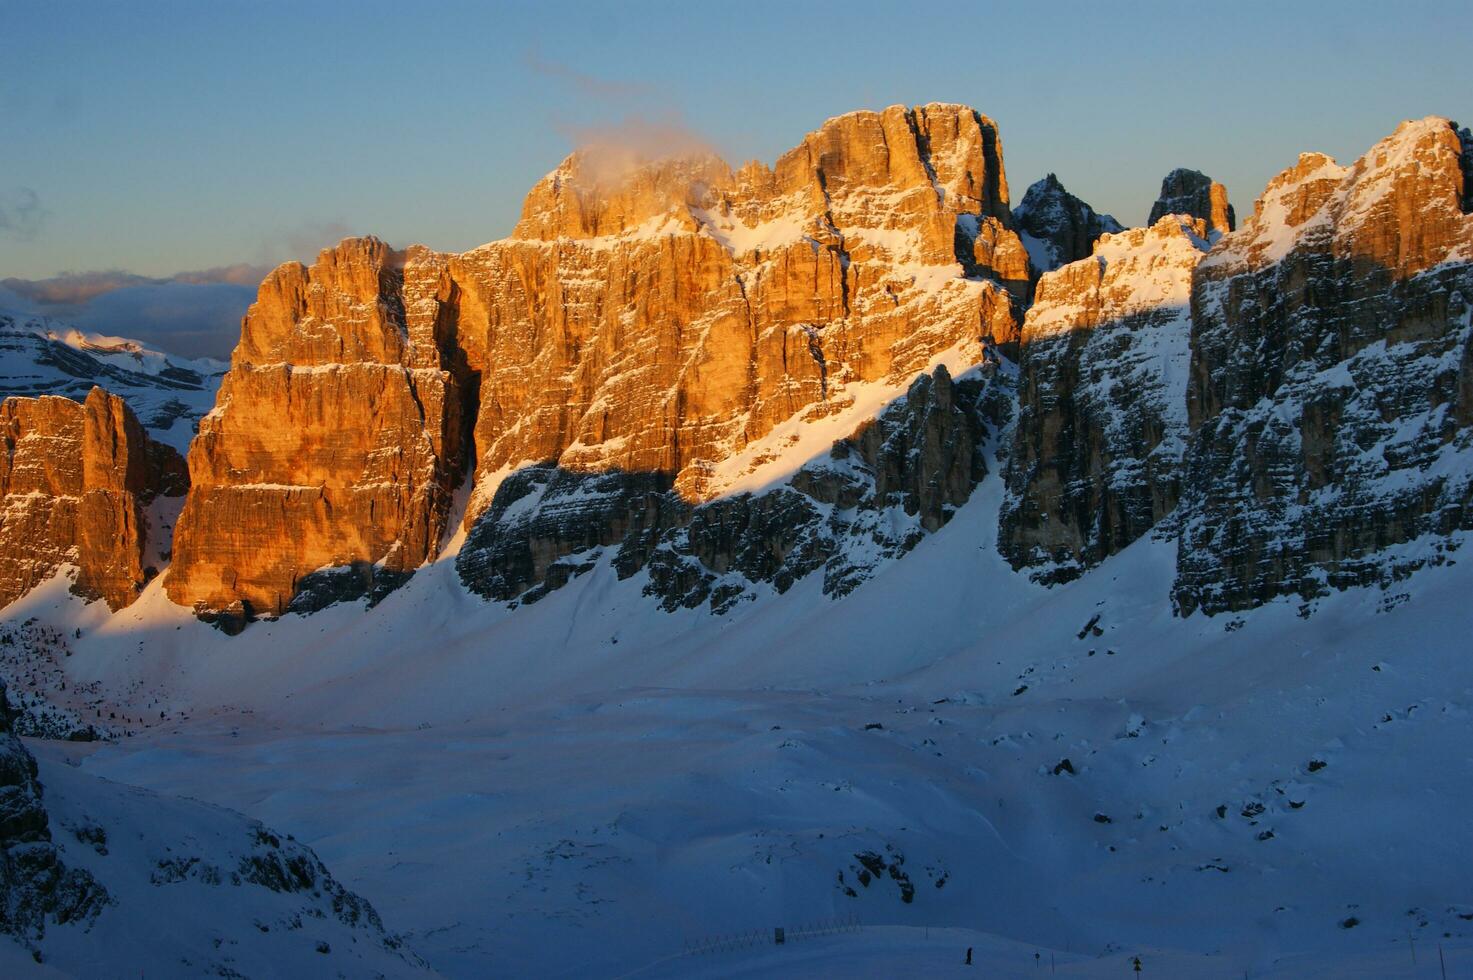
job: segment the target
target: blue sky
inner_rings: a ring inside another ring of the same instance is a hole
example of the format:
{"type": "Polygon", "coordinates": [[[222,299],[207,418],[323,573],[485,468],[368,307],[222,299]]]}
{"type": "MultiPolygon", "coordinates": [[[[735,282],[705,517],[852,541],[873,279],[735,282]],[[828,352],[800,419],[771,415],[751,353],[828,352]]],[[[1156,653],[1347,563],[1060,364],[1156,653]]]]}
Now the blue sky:
{"type": "Polygon", "coordinates": [[[117,269],[153,276],[238,263],[265,264],[303,256],[347,233],[374,233],[392,242],[460,250],[508,234],[529,186],[564,156],[582,131],[641,118],[684,125],[734,159],[773,159],[829,116],[860,107],[931,101],[965,101],[1000,124],[1014,203],[1032,180],[1054,170],[1071,190],[1129,224],[1143,221],[1165,172],[1178,164],[1200,168],[1226,183],[1241,214],[1271,176],[1311,148],[1348,161],[1406,117],[1440,113],[1473,123],[1473,4],[1459,3],[1006,4],[741,2],[512,4],[247,2],[124,3],[0,0],[6,66],[0,74],[0,278],[117,269]]]}

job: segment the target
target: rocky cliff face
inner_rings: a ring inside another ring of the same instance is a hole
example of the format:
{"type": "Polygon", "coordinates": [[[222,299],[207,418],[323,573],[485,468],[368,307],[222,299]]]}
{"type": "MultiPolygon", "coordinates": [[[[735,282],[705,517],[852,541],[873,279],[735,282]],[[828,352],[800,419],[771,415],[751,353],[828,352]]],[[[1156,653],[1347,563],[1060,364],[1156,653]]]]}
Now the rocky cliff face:
{"type": "Polygon", "coordinates": [[[0,932],[34,949],[34,942],[44,935],[48,922],[60,925],[92,919],[110,902],[107,891],[86,871],[68,868],[61,860],[53,838],[34,759],[14,732],[4,681],[0,679],[0,932]]]}
{"type": "Polygon", "coordinates": [[[991,365],[955,382],[944,366],[922,376],[884,410],[772,488],[740,492],[698,505],[687,501],[658,475],[616,472],[580,473],[550,466],[522,470],[502,482],[488,511],[473,529],[458,562],[462,578],[470,588],[491,599],[533,601],[608,558],[621,579],[647,572],[645,591],[668,610],[709,604],[718,614],[767,587],[780,594],[811,573],[822,571],[825,595],[845,595],[882,564],[901,555],[946,523],[987,471],[981,447],[1011,405],[1008,383],[991,365]]]}
{"type": "Polygon", "coordinates": [[[312,267],[285,265],[264,282],[217,400],[189,454],[193,487],[177,534],[169,597],[228,624],[388,591],[433,556],[450,528],[452,494],[473,466],[457,569],[469,589],[498,601],[531,602],[604,560],[669,607],[730,604],[822,570],[825,592],[837,595],[944,523],[986,470],[978,446],[999,432],[1016,391],[1017,424],[1008,436],[1000,546],[1012,564],[1047,582],[1070,579],[1151,529],[1181,534],[1178,608],[1235,609],[1278,595],[1394,575],[1418,561],[1369,557],[1466,523],[1468,364],[1469,140],[1441,119],[1407,125],[1348,171],[1314,155],[1274,182],[1240,232],[1223,188],[1195,170],[1168,174],[1150,227],[1123,231],[1047,178],[1011,213],[996,126],[966,107],[933,105],[838,116],[776,162],[733,169],[711,156],[647,162],[604,151],[575,153],[530,191],[514,236],[456,256],[358,239],[324,252],[312,267]]]}
{"type": "Polygon", "coordinates": [[[161,528],[149,528],[143,508],[157,496],[182,496],[187,486],[182,461],[173,450],[149,439],[135,415],[120,398],[94,387],[83,403],[56,396],[6,399],[0,406],[0,586],[0,607],[13,601],[69,563],[79,568],[72,591],[90,599],[103,598],[114,611],[129,604],[157,570],[149,566],[150,546],[167,540],[161,528]]]}
{"type": "Polygon", "coordinates": [[[1119,233],[1125,230],[1112,215],[1098,213],[1089,205],[1066,190],[1054,174],[1048,174],[1045,178],[1031,185],[1013,214],[1014,224],[1027,249],[1035,278],[1060,266],[1086,258],[1091,254],[1094,244],[1102,235],[1119,233]]]}
{"type": "Polygon", "coordinates": [[[1204,220],[1209,233],[1214,235],[1230,232],[1236,228],[1235,212],[1228,200],[1226,188],[1199,171],[1180,168],[1170,172],[1163,180],[1160,194],[1150,213],[1148,224],[1153,225],[1165,215],[1183,214],[1204,220]]]}
{"type": "Polygon", "coordinates": [[[1270,183],[1243,229],[1222,239],[1195,273],[1192,302],[1194,327],[1187,407],[1194,438],[1186,465],[1183,524],[1175,599],[1182,612],[1243,609],[1288,592],[1310,599],[1327,588],[1391,580],[1427,561],[1440,561],[1446,533],[1473,525],[1469,504],[1473,462],[1473,215],[1469,215],[1469,134],[1443,119],[1431,118],[1402,125],[1348,169],[1320,154],[1308,154],[1270,183]]]}
{"type": "MultiPolygon", "coordinates": [[[[488,489],[502,469],[529,461],[556,462],[565,468],[666,474],[687,500],[699,500],[721,491],[710,475],[715,464],[811,405],[841,405],[848,383],[911,378],[939,352],[989,336],[1003,344],[1017,339],[1011,299],[997,284],[1027,284],[1026,255],[1010,224],[999,140],[992,121],[960,106],[854,113],[832,120],[769,168],[753,163],[734,173],[716,160],[669,161],[610,176],[605,162],[577,153],[533,189],[514,237],[462,256],[453,263],[468,335],[484,336],[487,363],[476,430],[481,488],[488,489]]],[[[489,502],[483,493],[472,503],[471,520],[489,502]]]]}
{"type": "Polygon", "coordinates": [[[1188,430],[1185,406],[1190,330],[1189,304],[1193,271],[1208,249],[1206,222],[1184,215],[1167,215],[1151,227],[1102,236],[1092,256],[1043,275],[1023,329],[1017,423],[1006,468],[1007,495],[1001,512],[999,547],[1012,564],[1044,582],[1067,581],[1139,537],[1173,510],[1180,494],[1180,463],[1188,430]]]}
{"type": "Polygon", "coordinates": [[[436,552],[447,518],[451,493],[462,472],[473,382],[455,340],[454,286],[441,258],[421,248],[398,254],[377,239],[359,239],[325,250],[311,269],[288,263],[267,277],[243,324],[242,335],[213,411],[204,418],[188,456],[192,489],[175,533],[175,560],[165,584],[171,599],[236,625],[257,614],[271,615],[391,587],[436,552]]]}
{"type": "MultiPolygon", "coordinates": [[[[1018,299],[1028,290],[1027,255],[1013,228],[996,126],[971,108],[934,105],[854,113],[831,120],[770,168],[752,163],[735,172],[712,157],[636,163],[597,153],[577,153],[531,190],[514,237],[453,257],[414,248],[401,255],[374,241],[346,242],[307,269],[285,265],[263,284],[218,399],[189,455],[194,490],[184,513],[167,587],[172,600],[238,621],[391,586],[434,553],[473,432],[478,482],[465,519],[473,532],[460,566],[476,582],[479,548],[498,535],[477,522],[506,519],[493,502],[533,483],[544,490],[518,497],[524,508],[551,507],[564,480],[617,496],[604,510],[621,513],[648,492],[673,493],[684,508],[723,495],[740,476],[730,462],[799,414],[821,421],[853,410],[859,390],[878,384],[899,391],[949,351],[977,364],[985,343],[1016,344],[1018,299]]],[[[506,581],[539,583],[554,563],[548,552],[506,581]]],[[[616,521],[593,535],[601,543],[620,535],[616,521]]]]}

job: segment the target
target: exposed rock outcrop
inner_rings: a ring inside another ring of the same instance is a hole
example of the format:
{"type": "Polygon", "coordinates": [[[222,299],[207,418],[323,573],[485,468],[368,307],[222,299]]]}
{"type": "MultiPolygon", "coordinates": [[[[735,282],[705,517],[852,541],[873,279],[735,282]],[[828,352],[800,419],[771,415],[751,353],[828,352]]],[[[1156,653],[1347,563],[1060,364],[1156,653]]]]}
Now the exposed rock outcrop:
{"type": "Polygon", "coordinates": [[[1148,224],[1153,225],[1162,217],[1171,214],[1183,214],[1202,219],[1210,235],[1224,234],[1236,228],[1236,218],[1234,210],[1229,202],[1226,188],[1201,172],[1183,168],[1179,168],[1170,172],[1163,180],[1160,194],[1150,213],[1148,224]]]}
{"type": "Polygon", "coordinates": [[[149,528],[143,508],[157,496],[181,496],[188,485],[181,458],[171,448],[149,440],[136,416],[120,398],[94,386],[83,403],[57,396],[6,399],[0,406],[0,604],[9,604],[68,564],[78,566],[73,592],[90,599],[103,598],[114,611],[131,603],[156,570],[148,565],[151,544],[158,545],[164,540],[162,528],[149,528]]]}
{"type": "Polygon", "coordinates": [[[457,569],[468,587],[494,600],[530,602],[606,558],[622,577],[642,574],[667,608],[708,603],[718,610],[766,585],[780,591],[822,568],[825,591],[837,595],[943,522],[978,480],[978,442],[996,428],[1011,375],[993,353],[1017,354],[1021,367],[999,547],[1012,563],[1047,582],[1071,578],[1154,528],[1181,535],[1178,608],[1240,609],[1278,594],[1383,578],[1408,566],[1369,556],[1467,522],[1469,382],[1469,141],[1442,119],[1406,125],[1348,172],[1313,154],[1272,184],[1241,232],[1223,188],[1195,170],[1168,174],[1149,227],[1125,232],[1047,178],[1011,213],[996,126],[971,108],[933,104],[832,118],[769,168],[756,162],[735,170],[710,155],[649,162],[602,150],[576,152],[530,191],[514,236],[456,256],[358,239],[272,273],[247,317],[229,375],[189,454],[193,488],[177,536],[169,597],[228,624],[388,591],[437,553],[456,486],[474,466],[457,569]],[[987,362],[986,383],[930,374],[987,362]]]}
{"type": "Polygon", "coordinates": [[[1174,509],[1180,493],[1180,464],[1187,432],[1185,405],[1190,336],[1189,302],[1193,270],[1208,250],[1205,221],[1169,214],[1152,226],[1101,237],[1092,256],[1043,275],[1023,329],[1019,392],[1019,416],[1006,469],[1007,495],[1001,510],[999,548],[1015,568],[1027,567],[1035,578],[1048,582],[1070,580],[1139,537],[1174,509]]]}
{"type": "MultiPolygon", "coordinates": [[[[733,173],[711,159],[646,164],[620,176],[612,192],[606,163],[576,153],[532,190],[514,238],[460,256],[451,267],[463,290],[464,334],[486,336],[486,364],[476,436],[481,486],[490,487],[504,468],[541,460],[582,472],[600,470],[665,474],[688,501],[721,491],[708,477],[714,464],[811,405],[843,403],[847,383],[913,377],[940,351],[989,335],[1000,344],[1017,340],[1010,296],[996,285],[1027,286],[1026,254],[1010,223],[999,141],[992,121],[963,106],[928,106],[853,113],[831,120],[769,168],[754,162],[733,173]]],[[[471,521],[488,503],[483,493],[472,502],[471,521]]]]}
{"type": "Polygon", "coordinates": [[[85,922],[95,917],[109,902],[108,892],[87,871],[69,868],[63,863],[54,844],[34,758],[13,731],[13,717],[6,696],[6,683],[0,678],[0,932],[34,949],[34,942],[44,936],[47,925],[85,922]]]}
{"type": "Polygon", "coordinates": [[[1186,469],[1183,525],[1174,597],[1181,612],[1241,610],[1288,592],[1310,599],[1331,587],[1389,581],[1428,561],[1440,561],[1447,532],[1473,526],[1473,220],[1469,212],[1469,134],[1442,118],[1405,123],[1348,169],[1320,154],[1307,154],[1269,184],[1242,230],[1222,240],[1197,268],[1193,289],[1193,350],[1187,405],[1194,438],[1186,469]]]}
{"type": "Polygon", "coordinates": [[[1013,211],[1014,224],[1027,249],[1035,278],[1069,263],[1089,257],[1097,240],[1104,234],[1120,233],[1125,228],[1111,215],[1098,213],[1088,204],[1066,190],[1056,176],[1051,173],[1029,187],[1020,204],[1013,211]]]}
{"type": "Polygon", "coordinates": [[[808,574],[822,570],[824,594],[845,595],[883,563],[911,550],[926,534],[941,528],[986,473],[981,444],[1007,411],[1012,394],[1000,390],[993,368],[958,383],[940,366],[933,374],[921,376],[885,411],[772,489],[740,493],[702,504],[689,504],[658,474],[575,472],[550,466],[522,470],[506,478],[467,541],[459,560],[462,577],[472,589],[492,599],[533,601],[595,566],[607,550],[620,579],[648,570],[646,590],[668,610],[705,604],[722,613],[764,584],[781,594],[808,574]]]}
{"type": "MultiPolygon", "coordinates": [[[[846,412],[862,385],[904,386],[950,350],[977,364],[985,343],[1016,344],[1016,304],[1028,288],[1028,257],[1012,225],[996,126],[971,108],[934,105],[854,113],[831,120],[769,168],[755,162],[735,171],[710,156],[651,162],[600,152],[577,152],[532,189],[513,237],[452,257],[417,248],[398,254],[372,239],[344,243],[309,268],[285,265],[264,282],[219,397],[189,455],[195,489],[183,516],[167,586],[172,600],[236,622],[390,587],[434,553],[473,430],[478,481],[465,518],[473,529],[499,493],[541,487],[523,507],[551,507],[565,481],[620,482],[675,495],[687,507],[723,494],[736,476],[728,461],[799,414],[816,420],[846,412]]],[[[544,557],[527,566],[537,582],[553,564],[544,557]]],[[[603,544],[621,533],[617,521],[593,536],[603,544]]],[[[476,579],[473,555],[461,566],[476,579]]]]}
{"type": "Polygon", "coordinates": [[[391,586],[436,553],[448,516],[450,496],[462,473],[475,384],[456,341],[455,291],[443,258],[420,247],[398,254],[377,239],[355,239],[323,252],[310,269],[291,262],[268,275],[248,313],[215,409],[203,420],[189,455],[191,492],[177,526],[174,563],[165,582],[171,600],[189,605],[233,628],[255,615],[279,615],[300,593],[356,596],[391,586]],[[332,586],[324,589],[322,569],[348,570],[327,574],[332,586]]]}

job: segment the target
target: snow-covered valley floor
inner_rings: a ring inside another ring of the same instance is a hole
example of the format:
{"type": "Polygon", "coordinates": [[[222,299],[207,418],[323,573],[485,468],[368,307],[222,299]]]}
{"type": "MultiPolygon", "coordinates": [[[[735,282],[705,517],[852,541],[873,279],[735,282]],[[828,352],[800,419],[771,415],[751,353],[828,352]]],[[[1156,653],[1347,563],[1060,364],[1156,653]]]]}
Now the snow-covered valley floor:
{"type": "Polygon", "coordinates": [[[715,620],[706,612],[661,613],[605,566],[515,614],[464,593],[443,560],[371,611],[355,605],[255,625],[231,640],[168,605],[156,589],[118,616],[75,604],[58,580],[7,610],[7,622],[35,617],[67,627],[69,691],[105,692],[110,711],[151,723],[107,744],[32,743],[48,785],[63,768],[235,809],[311,846],[340,881],[366,898],[429,966],[445,976],[967,976],[961,954],[974,946],[981,976],[1126,976],[1138,954],[1146,977],[1439,976],[1438,944],[1450,977],[1473,975],[1473,667],[1467,562],[1421,571],[1401,591],[1357,590],[1321,599],[1307,618],[1289,601],[1237,617],[1173,619],[1166,601],[1174,545],[1145,539],[1074,584],[1047,591],[1010,572],[994,548],[998,482],[991,477],[950,525],[842,601],[829,601],[811,581],[715,620]],[[716,936],[857,920],[863,931],[693,955],[684,950],[716,936]]]}

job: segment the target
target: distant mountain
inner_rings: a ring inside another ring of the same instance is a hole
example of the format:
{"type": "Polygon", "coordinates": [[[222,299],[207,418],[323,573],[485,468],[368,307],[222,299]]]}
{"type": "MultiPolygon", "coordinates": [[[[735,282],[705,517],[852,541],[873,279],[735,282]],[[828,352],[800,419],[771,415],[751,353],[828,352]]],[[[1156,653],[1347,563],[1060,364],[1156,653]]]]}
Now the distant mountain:
{"type": "Polygon", "coordinates": [[[132,340],[84,332],[48,318],[0,311],[0,397],[54,394],[82,401],[96,384],[125,399],[153,437],[185,453],[197,420],[214,405],[215,392],[229,364],[209,358],[189,359],[154,350],[132,340]]]}
{"type": "Polygon", "coordinates": [[[1066,190],[1055,174],[1051,173],[1028,188],[1021,202],[1012,212],[1013,221],[1027,249],[1031,265],[1036,275],[1052,271],[1060,266],[1089,256],[1096,241],[1103,235],[1121,232],[1125,228],[1111,215],[1097,213],[1091,206],[1066,190]]]}

